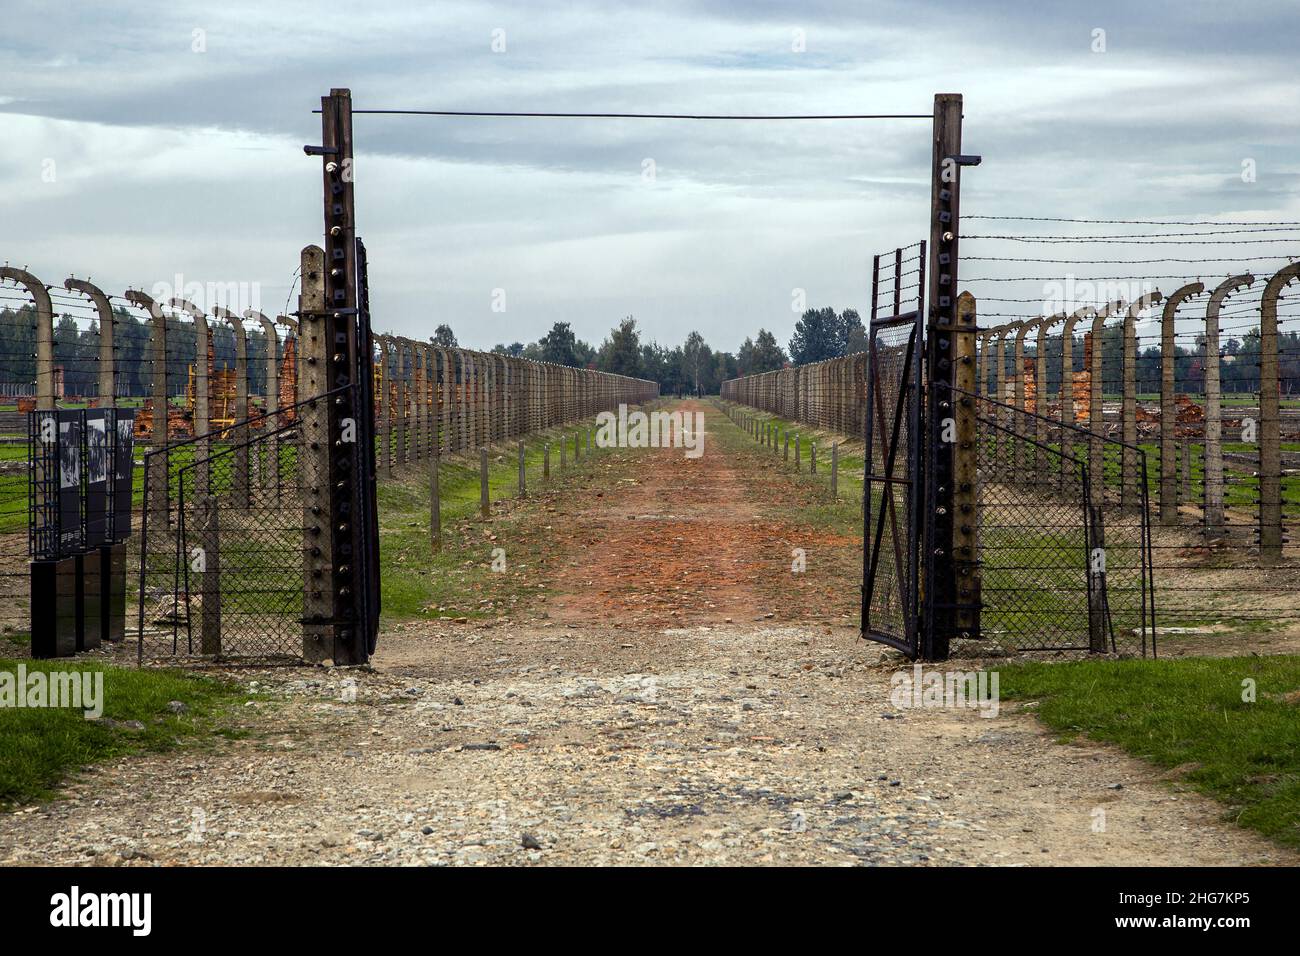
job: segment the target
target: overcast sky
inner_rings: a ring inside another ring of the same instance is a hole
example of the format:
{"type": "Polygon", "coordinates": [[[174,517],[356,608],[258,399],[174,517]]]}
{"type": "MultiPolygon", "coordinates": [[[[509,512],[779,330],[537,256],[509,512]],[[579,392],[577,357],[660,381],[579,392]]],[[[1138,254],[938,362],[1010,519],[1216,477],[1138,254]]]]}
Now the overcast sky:
{"type": "MultiPolygon", "coordinates": [[[[264,312],[282,311],[302,245],[321,240],[320,164],[300,149],[319,140],[318,98],[334,86],[348,86],[359,108],[774,113],[930,112],[935,91],[966,94],[965,149],[985,157],[964,179],[964,213],[1108,218],[1300,220],[1296,5],[1292,3],[1040,3],[973,2],[529,3],[112,2],[5,0],[0,56],[0,256],[52,283],[88,274],[110,293],[175,280],[256,285],[264,312]]],[[[794,324],[793,290],[805,290],[809,306],[867,307],[870,254],[925,237],[928,211],[929,121],[758,123],[356,117],[358,230],[369,248],[375,327],[423,339],[445,321],[468,347],[536,339],[559,319],[595,345],[618,319],[633,314],[647,337],[675,345],[695,328],[716,348],[732,350],[763,325],[787,343],[794,324]],[[505,312],[492,310],[496,289],[505,290],[505,312]]],[[[1013,263],[966,265],[965,275],[1028,274],[1013,263]]],[[[1253,245],[1227,255],[1278,253],[1253,245]]]]}

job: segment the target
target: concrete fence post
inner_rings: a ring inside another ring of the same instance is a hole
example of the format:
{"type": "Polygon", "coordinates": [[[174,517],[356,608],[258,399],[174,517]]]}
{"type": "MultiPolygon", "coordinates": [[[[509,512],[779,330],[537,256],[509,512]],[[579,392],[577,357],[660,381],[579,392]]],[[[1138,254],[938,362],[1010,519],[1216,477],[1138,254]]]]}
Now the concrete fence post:
{"type": "Polygon", "coordinates": [[[1139,486],[1141,479],[1137,467],[1137,373],[1138,345],[1136,333],[1137,315],[1162,301],[1161,293],[1157,290],[1142,296],[1130,305],[1125,315],[1123,330],[1123,367],[1121,436],[1124,444],[1121,450],[1121,506],[1127,508],[1136,507],[1140,501],[1139,486]]]}
{"type": "Polygon", "coordinates": [[[1178,524],[1178,396],[1177,392],[1178,360],[1178,348],[1174,334],[1174,317],[1184,300],[1205,292],[1205,282],[1190,282],[1165,300],[1165,307],[1160,316],[1160,524],[1178,524]]]}
{"type": "Polygon", "coordinates": [[[172,298],[169,302],[170,307],[182,309],[190,315],[195,327],[195,350],[192,382],[193,417],[193,432],[195,436],[206,436],[197,439],[193,446],[195,466],[193,468],[195,501],[209,494],[210,484],[211,464],[210,427],[210,394],[209,373],[212,350],[210,333],[205,314],[192,303],[184,299],[172,298]]]}
{"type": "Polygon", "coordinates": [[[1107,318],[1125,307],[1124,300],[1116,300],[1095,313],[1092,320],[1090,350],[1089,444],[1089,476],[1094,507],[1101,509],[1105,502],[1105,447],[1101,437],[1105,432],[1103,407],[1104,365],[1104,324],[1107,318]]]}
{"type": "Polygon", "coordinates": [[[1205,412],[1204,473],[1204,530],[1207,540],[1213,541],[1222,538],[1226,530],[1222,436],[1221,382],[1220,372],[1219,313],[1223,302],[1232,292],[1251,286],[1254,281],[1254,276],[1248,273],[1227,278],[1213,291],[1207,304],[1205,319],[1205,345],[1204,366],[1206,407],[1205,412]]]}
{"type": "Polygon", "coordinates": [[[1281,498],[1280,393],[1277,303],[1285,286],[1300,277],[1300,264],[1293,263],[1279,270],[1267,283],[1261,301],[1260,386],[1259,459],[1259,487],[1260,493],[1259,536],[1261,558],[1264,563],[1275,563],[1281,559],[1283,550],[1283,531],[1281,498]]]}

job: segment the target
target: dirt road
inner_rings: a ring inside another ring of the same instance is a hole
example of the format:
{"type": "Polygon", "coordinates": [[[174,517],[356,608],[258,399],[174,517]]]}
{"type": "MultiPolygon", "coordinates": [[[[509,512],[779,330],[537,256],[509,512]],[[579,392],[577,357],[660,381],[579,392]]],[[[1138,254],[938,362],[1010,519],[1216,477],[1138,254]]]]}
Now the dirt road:
{"type": "Polygon", "coordinates": [[[1101,746],[1056,744],[1032,717],[1005,708],[992,719],[968,710],[899,710],[888,697],[896,660],[859,641],[845,610],[856,600],[826,594],[826,580],[811,574],[773,592],[766,575],[789,574],[790,548],[807,546],[811,560],[849,561],[854,547],[812,527],[772,520],[770,512],[798,488],[742,444],[722,440],[730,422],[710,411],[705,455],[694,461],[673,450],[622,455],[613,488],[565,525],[547,565],[555,596],[518,621],[410,622],[386,628],[373,669],[240,671],[234,676],[261,697],[242,709],[251,736],[199,750],[118,761],[77,778],[64,799],[0,817],[0,863],[449,864],[1294,864],[1298,858],[1222,821],[1222,807],[1159,779],[1151,768],[1101,746]]]}

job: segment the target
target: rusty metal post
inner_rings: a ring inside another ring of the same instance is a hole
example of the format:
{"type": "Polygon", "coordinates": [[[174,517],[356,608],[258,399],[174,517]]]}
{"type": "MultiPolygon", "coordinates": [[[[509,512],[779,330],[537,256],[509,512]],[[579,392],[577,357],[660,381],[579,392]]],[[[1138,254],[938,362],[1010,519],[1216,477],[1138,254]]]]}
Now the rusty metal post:
{"type": "Polygon", "coordinates": [[[1207,304],[1205,319],[1205,348],[1204,365],[1206,409],[1203,473],[1204,477],[1204,532],[1208,541],[1220,540],[1226,531],[1222,442],[1222,422],[1219,335],[1219,314],[1222,303],[1232,292],[1251,286],[1254,281],[1254,276],[1248,273],[1227,278],[1213,291],[1207,304]]]}
{"type": "Polygon", "coordinates": [[[1165,300],[1162,312],[1161,333],[1161,422],[1160,445],[1160,523],[1171,526],[1177,524],[1179,502],[1177,468],[1178,448],[1176,442],[1176,353],[1175,316],[1180,304],[1188,298],[1204,293],[1204,283],[1196,282],[1182,286],[1165,300]]]}

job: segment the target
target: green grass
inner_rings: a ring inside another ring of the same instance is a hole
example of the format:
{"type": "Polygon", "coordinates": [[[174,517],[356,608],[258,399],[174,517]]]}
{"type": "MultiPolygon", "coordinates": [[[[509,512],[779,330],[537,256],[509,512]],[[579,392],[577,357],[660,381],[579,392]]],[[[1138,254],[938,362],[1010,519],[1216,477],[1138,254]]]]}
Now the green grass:
{"type": "Polygon", "coordinates": [[[1300,688],[1300,656],[1203,658],[1014,664],[999,669],[1002,699],[1036,701],[1038,718],[1067,739],[1080,735],[1115,745],[1163,769],[1184,768],[1180,780],[1229,806],[1228,818],[1287,846],[1300,847],[1300,700],[1282,698],[1300,688]],[[1243,680],[1255,681],[1256,702],[1243,702],[1243,680]]]}
{"type": "MultiPolygon", "coordinates": [[[[86,719],[81,709],[0,707],[0,808],[7,809],[15,805],[52,796],[69,774],[87,765],[126,754],[163,751],[174,747],[186,739],[212,733],[222,714],[238,695],[232,685],[171,670],[127,669],[104,665],[63,661],[23,661],[28,673],[40,670],[103,672],[103,717],[119,722],[138,721],[145,726],[140,731],[86,719]],[[185,703],[189,711],[178,716],[166,708],[172,699],[185,703]]],[[[18,661],[0,659],[0,669],[16,673],[18,661]]]]}

